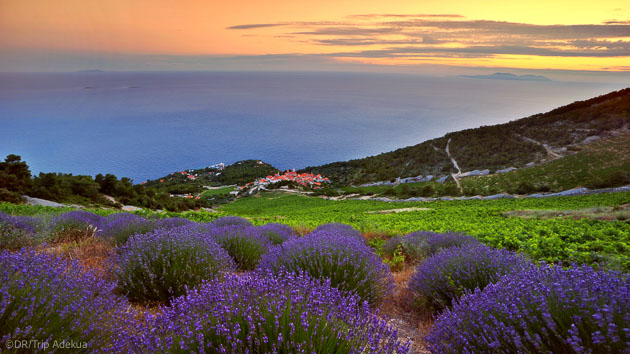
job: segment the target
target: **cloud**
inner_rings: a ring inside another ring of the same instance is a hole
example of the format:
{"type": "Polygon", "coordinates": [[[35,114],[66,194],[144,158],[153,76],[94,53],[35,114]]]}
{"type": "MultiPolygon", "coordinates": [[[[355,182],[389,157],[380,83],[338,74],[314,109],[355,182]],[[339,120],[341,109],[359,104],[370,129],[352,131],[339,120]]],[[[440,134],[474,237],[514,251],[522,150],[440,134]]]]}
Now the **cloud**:
{"type": "Polygon", "coordinates": [[[630,20],[623,21],[613,20],[608,20],[610,21],[605,21],[604,24],[630,24],[630,20]]]}
{"type": "Polygon", "coordinates": [[[323,35],[350,36],[357,36],[359,35],[366,36],[399,33],[403,29],[392,27],[382,27],[378,28],[360,27],[326,27],[322,28],[317,28],[311,31],[295,32],[290,33],[292,34],[311,35],[323,35]]]}
{"type": "Polygon", "coordinates": [[[250,24],[238,25],[227,27],[227,29],[234,30],[240,30],[255,29],[259,28],[274,27],[281,26],[284,24],[278,23],[271,23],[269,24],[250,24]]]}
{"type": "Polygon", "coordinates": [[[438,42],[430,38],[428,43],[423,38],[416,39],[396,40],[384,40],[368,38],[335,38],[333,39],[316,39],[315,42],[319,44],[325,45],[338,46],[356,46],[379,45],[406,45],[427,43],[433,44],[437,44],[438,42]]]}
{"type": "Polygon", "coordinates": [[[466,57],[491,57],[497,55],[524,55],[547,56],[572,57],[622,57],[630,55],[627,50],[557,50],[545,48],[522,46],[473,46],[457,48],[441,47],[398,47],[379,50],[367,50],[355,52],[340,52],[327,54],[327,55],[337,57],[353,57],[382,58],[395,57],[400,58],[426,55],[435,56],[442,54],[451,54],[466,55],[466,57]]]}
{"type": "Polygon", "coordinates": [[[630,51],[630,41],[625,41],[617,40],[619,41],[599,40],[577,40],[568,42],[570,43],[578,48],[601,49],[619,49],[623,50],[630,51]]]}
{"type": "Polygon", "coordinates": [[[630,72],[630,66],[611,66],[613,67],[608,67],[602,69],[613,71],[626,71],[630,72]]]}
{"type": "Polygon", "coordinates": [[[324,49],[320,55],[324,57],[349,58],[373,58],[419,60],[427,60],[431,58],[495,58],[499,56],[506,58],[513,56],[609,58],[618,57],[630,57],[630,21],[611,20],[601,24],[557,25],[543,25],[513,22],[484,20],[469,20],[458,14],[359,14],[346,17],[350,20],[343,22],[322,21],[314,22],[287,22],[283,23],[235,26],[230,28],[245,29],[275,26],[280,28],[276,36],[289,35],[294,39],[324,47],[336,47],[336,53],[328,53],[324,49]]]}
{"type": "Polygon", "coordinates": [[[367,19],[384,18],[388,17],[393,18],[463,18],[464,16],[457,14],[359,14],[357,15],[353,15],[345,16],[348,18],[367,19]]]}
{"type": "Polygon", "coordinates": [[[469,37],[477,35],[490,35],[494,36],[507,35],[513,35],[528,38],[561,39],[583,39],[603,37],[626,37],[630,36],[630,24],[610,24],[602,25],[598,24],[578,25],[539,25],[520,23],[482,20],[462,21],[457,20],[451,21],[411,20],[407,21],[396,21],[384,23],[395,28],[411,28],[430,29],[438,33],[441,31],[453,31],[463,37],[469,37]]]}

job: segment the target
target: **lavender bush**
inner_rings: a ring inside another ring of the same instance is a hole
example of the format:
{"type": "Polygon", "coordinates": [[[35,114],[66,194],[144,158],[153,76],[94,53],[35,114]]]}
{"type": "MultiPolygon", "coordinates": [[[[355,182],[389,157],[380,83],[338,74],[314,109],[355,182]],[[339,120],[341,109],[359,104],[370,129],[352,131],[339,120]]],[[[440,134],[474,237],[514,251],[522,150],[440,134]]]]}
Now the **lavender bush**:
{"type": "Polygon", "coordinates": [[[73,262],[47,254],[37,254],[32,250],[24,249],[14,253],[3,250],[0,254],[0,344],[4,350],[7,341],[24,340],[48,341],[52,351],[53,341],[86,343],[85,352],[105,351],[126,352],[126,347],[130,340],[128,329],[138,327],[131,315],[126,313],[128,306],[124,299],[111,294],[114,284],[105,281],[91,273],[84,270],[77,262],[73,262]]]}
{"type": "Polygon", "coordinates": [[[177,217],[161,219],[147,219],[141,216],[129,213],[115,213],[103,218],[101,235],[111,239],[116,244],[123,244],[133,235],[146,233],[158,229],[165,229],[183,226],[193,226],[195,223],[186,219],[177,217]]]}
{"type": "Polygon", "coordinates": [[[422,231],[412,233],[402,236],[397,236],[392,238],[385,243],[382,250],[385,255],[392,256],[397,248],[401,247],[406,257],[411,260],[416,261],[425,259],[433,255],[439,251],[450,247],[467,245],[472,244],[481,244],[477,240],[467,235],[456,233],[437,233],[422,231]]]}
{"type": "Polygon", "coordinates": [[[252,226],[252,223],[248,220],[244,218],[236,216],[224,216],[226,217],[222,217],[218,218],[211,223],[212,225],[217,227],[230,226],[252,226]]]}
{"type": "Polygon", "coordinates": [[[320,225],[310,233],[316,235],[318,234],[331,235],[329,234],[334,233],[340,236],[348,236],[353,237],[365,243],[365,240],[361,233],[349,225],[340,223],[331,223],[327,224],[320,225]]]}
{"type": "Polygon", "coordinates": [[[424,261],[412,276],[408,286],[410,290],[416,294],[424,304],[438,311],[450,306],[453,300],[476,289],[482,289],[489,284],[497,281],[504,275],[520,271],[529,263],[525,258],[510,251],[493,249],[482,245],[467,245],[465,246],[448,248],[424,261]]]}
{"type": "Polygon", "coordinates": [[[101,216],[85,211],[75,210],[58,215],[53,218],[49,226],[51,241],[56,242],[75,241],[79,241],[83,239],[97,235],[102,227],[103,219],[101,216]]]}
{"type": "Polygon", "coordinates": [[[272,250],[260,260],[259,268],[277,273],[285,270],[296,273],[305,272],[315,279],[329,279],[332,286],[347,292],[355,292],[361,299],[373,304],[380,302],[393,289],[393,277],[388,266],[383,263],[362,240],[351,236],[342,236],[333,230],[329,232],[321,231],[312,233],[304,237],[290,240],[272,250]]]}
{"type": "Polygon", "coordinates": [[[40,226],[40,222],[37,218],[25,216],[11,216],[0,212],[0,249],[8,249],[15,250],[35,244],[37,240],[36,235],[40,226]]]}
{"type": "Polygon", "coordinates": [[[220,271],[231,270],[236,267],[227,253],[208,235],[194,228],[184,227],[158,229],[145,234],[138,234],[131,236],[127,243],[119,247],[115,260],[119,267],[115,270],[119,287],[132,300],[140,302],[148,302],[152,301],[167,302],[173,298],[184,294],[187,289],[198,285],[204,280],[210,279],[220,271]]]}
{"type": "Polygon", "coordinates": [[[213,280],[190,292],[185,296],[175,299],[169,308],[163,308],[161,313],[148,321],[152,334],[145,337],[141,345],[146,352],[277,353],[406,353],[409,347],[397,339],[396,331],[355,296],[348,296],[329,286],[313,280],[302,274],[281,274],[277,276],[256,272],[240,276],[229,275],[221,281],[213,280]]]}
{"type": "Polygon", "coordinates": [[[225,249],[235,262],[240,270],[251,270],[255,268],[263,254],[267,253],[273,245],[268,237],[262,234],[258,228],[251,226],[232,225],[220,227],[209,228],[209,233],[223,249],[225,249]]]}
{"type": "Polygon", "coordinates": [[[115,213],[104,218],[101,234],[105,237],[112,240],[116,244],[124,244],[133,234],[141,234],[149,232],[156,228],[156,223],[152,220],[148,220],[140,216],[128,213],[115,213]]]}
{"type": "Polygon", "coordinates": [[[630,281],[628,274],[598,271],[586,266],[564,269],[543,264],[539,267],[532,265],[521,273],[509,275],[480,291],[465,296],[451,308],[443,312],[437,319],[427,339],[434,353],[479,353],[483,352],[502,353],[626,353],[630,351],[630,281]]]}
{"type": "Polygon", "coordinates": [[[293,238],[297,237],[296,232],[292,228],[288,226],[283,224],[273,223],[269,223],[262,226],[258,227],[258,229],[262,235],[268,237],[272,244],[277,245],[281,244],[286,241],[293,238]]]}
{"type": "Polygon", "coordinates": [[[179,217],[170,217],[172,218],[157,219],[156,222],[158,228],[170,228],[182,226],[191,226],[195,225],[195,222],[179,217]]]}

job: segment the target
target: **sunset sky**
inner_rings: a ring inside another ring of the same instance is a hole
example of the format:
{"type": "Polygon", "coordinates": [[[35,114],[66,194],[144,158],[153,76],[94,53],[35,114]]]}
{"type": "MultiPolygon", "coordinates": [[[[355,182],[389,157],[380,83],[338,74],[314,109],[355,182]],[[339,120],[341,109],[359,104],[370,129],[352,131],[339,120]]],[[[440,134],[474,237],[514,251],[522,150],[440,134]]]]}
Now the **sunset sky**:
{"type": "Polygon", "coordinates": [[[484,0],[479,1],[325,0],[233,0],[229,1],[115,0],[94,1],[78,0],[0,0],[0,71],[69,71],[89,69],[118,70],[386,70],[418,72],[469,72],[473,70],[505,69],[514,72],[570,70],[580,72],[630,72],[630,4],[623,0],[575,1],[532,0],[528,1],[484,0]]]}

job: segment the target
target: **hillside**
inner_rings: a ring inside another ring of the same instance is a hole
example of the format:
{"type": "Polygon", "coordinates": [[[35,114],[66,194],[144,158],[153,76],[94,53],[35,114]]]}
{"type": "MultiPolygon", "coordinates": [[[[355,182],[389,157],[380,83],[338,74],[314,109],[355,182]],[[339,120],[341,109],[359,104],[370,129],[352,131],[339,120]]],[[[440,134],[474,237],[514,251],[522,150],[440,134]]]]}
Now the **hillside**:
{"type": "Polygon", "coordinates": [[[460,179],[461,191],[452,178],[442,183],[435,181],[415,183],[403,183],[396,185],[379,185],[358,187],[346,186],[339,189],[343,194],[351,195],[356,194],[403,199],[419,197],[464,196],[489,196],[502,193],[519,194],[528,194],[546,192],[555,193],[579,187],[586,187],[592,189],[615,187],[630,184],[630,132],[616,136],[599,139],[591,143],[580,145],[577,152],[557,159],[529,167],[520,168],[512,171],[481,176],[473,176],[460,179]]]}
{"type": "Polygon", "coordinates": [[[166,191],[172,194],[178,194],[199,193],[205,190],[205,186],[242,185],[262,177],[275,174],[279,170],[274,167],[266,163],[259,160],[242,160],[226,166],[222,164],[212,166],[200,169],[190,169],[183,171],[174,172],[166,176],[154,180],[146,181],[144,185],[166,191]]]}
{"type": "Polygon", "coordinates": [[[305,168],[303,172],[320,173],[329,177],[339,185],[356,185],[369,182],[393,180],[399,177],[430,176],[434,179],[444,176],[455,175],[475,170],[489,170],[490,173],[510,167],[520,168],[554,160],[580,151],[582,146],[599,139],[619,134],[630,128],[630,87],[588,100],[575,102],[551,111],[503,124],[459,131],[412,146],[401,148],[394,151],[359,159],[305,168]]]}

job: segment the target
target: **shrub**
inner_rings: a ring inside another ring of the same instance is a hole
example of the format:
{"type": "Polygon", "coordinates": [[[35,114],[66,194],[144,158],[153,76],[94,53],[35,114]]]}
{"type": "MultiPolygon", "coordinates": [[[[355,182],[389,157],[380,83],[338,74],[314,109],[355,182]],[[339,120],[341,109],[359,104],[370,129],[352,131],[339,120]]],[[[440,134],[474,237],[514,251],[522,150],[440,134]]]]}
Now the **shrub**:
{"type": "Polygon", "coordinates": [[[453,300],[478,288],[482,289],[489,284],[497,281],[502,276],[520,270],[528,264],[526,258],[509,251],[492,249],[482,245],[467,245],[465,246],[448,248],[424,261],[416,270],[409,283],[409,289],[417,295],[427,305],[435,310],[441,310],[451,305],[453,300]]]}
{"type": "Polygon", "coordinates": [[[111,237],[116,244],[124,244],[131,235],[138,234],[147,233],[156,229],[165,229],[183,226],[193,226],[197,223],[179,217],[160,219],[147,219],[138,215],[127,213],[116,213],[108,216],[103,219],[102,230],[101,234],[107,237],[111,237]]]}
{"type": "Polygon", "coordinates": [[[154,329],[152,335],[146,336],[141,344],[145,352],[178,352],[263,353],[406,353],[409,346],[398,341],[396,331],[355,296],[348,296],[329,286],[313,280],[304,275],[284,274],[277,276],[255,272],[240,276],[228,275],[222,281],[213,280],[190,292],[185,296],[175,299],[170,306],[149,321],[149,327],[154,329]]]}
{"type": "Polygon", "coordinates": [[[158,219],[156,223],[157,224],[159,228],[170,228],[182,226],[194,226],[196,223],[192,221],[179,217],[172,217],[170,218],[158,219]]]}
{"type": "Polygon", "coordinates": [[[86,211],[75,210],[58,215],[53,218],[49,226],[51,233],[51,241],[55,242],[78,241],[96,235],[102,227],[102,217],[86,211]]]}
{"type": "Polygon", "coordinates": [[[443,353],[472,352],[503,352],[603,353],[626,352],[630,349],[630,282],[628,275],[610,271],[596,271],[586,266],[564,269],[543,264],[539,267],[532,265],[522,272],[504,277],[498,282],[464,297],[440,315],[427,339],[432,351],[443,353]]]}
{"type": "Polygon", "coordinates": [[[399,271],[403,269],[405,262],[405,255],[403,254],[403,250],[402,245],[399,245],[393,253],[393,254],[390,259],[384,259],[384,262],[390,266],[393,271],[399,271]]]}
{"type": "Polygon", "coordinates": [[[37,254],[32,250],[24,249],[14,253],[3,250],[0,254],[0,337],[3,347],[7,341],[28,340],[47,341],[52,350],[53,341],[63,342],[87,343],[86,351],[109,351],[126,352],[125,348],[130,339],[127,329],[138,326],[126,312],[128,306],[124,299],[111,294],[114,285],[97,277],[93,273],[87,272],[77,263],[47,254],[37,254]]]}
{"type": "Polygon", "coordinates": [[[283,224],[273,223],[269,223],[262,226],[258,227],[258,229],[262,235],[268,237],[272,244],[277,245],[281,244],[284,242],[297,236],[296,232],[292,228],[288,226],[283,224]]]}
{"type": "Polygon", "coordinates": [[[229,226],[233,226],[237,225],[242,226],[252,226],[252,223],[248,220],[244,218],[236,216],[224,216],[226,217],[222,217],[218,218],[211,223],[214,226],[218,227],[229,226]]]}
{"type": "Polygon", "coordinates": [[[363,242],[354,237],[342,236],[338,233],[321,231],[312,233],[304,237],[291,240],[273,249],[260,260],[259,268],[277,273],[284,270],[296,273],[305,272],[315,279],[329,279],[332,286],[347,292],[355,292],[361,299],[373,304],[380,302],[393,289],[393,278],[388,266],[384,264],[380,258],[374,254],[368,246],[363,242]]]}
{"type": "Polygon", "coordinates": [[[3,201],[16,204],[19,204],[24,202],[24,198],[22,197],[22,193],[11,191],[5,188],[0,188],[0,201],[3,201]]]}
{"type": "Polygon", "coordinates": [[[349,225],[340,223],[330,223],[326,224],[320,225],[310,233],[314,235],[318,234],[329,235],[333,232],[341,237],[344,236],[348,236],[353,237],[365,243],[365,240],[361,233],[349,225]]]}
{"type": "Polygon", "coordinates": [[[10,216],[1,212],[0,213],[0,249],[6,249],[15,250],[32,245],[36,242],[35,235],[37,231],[39,220],[33,217],[23,216],[10,216]]]}
{"type": "Polygon", "coordinates": [[[480,244],[477,240],[467,235],[456,233],[438,233],[420,231],[402,236],[397,236],[390,239],[383,247],[383,253],[388,256],[392,256],[398,247],[401,246],[404,253],[408,258],[415,261],[422,260],[433,255],[439,251],[446,248],[471,244],[480,244]]]}
{"type": "Polygon", "coordinates": [[[140,216],[128,213],[115,213],[104,218],[102,230],[102,235],[112,240],[116,244],[124,244],[133,234],[141,234],[150,232],[156,228],[156,223],[152,220],[148,220],[140,216]]]}
{"type": "Polygon", "coordinates": [[[167,303],[171,298],[183,295],[187,287],[191,288],[212,277],[219,272],[234,269],[234,263],[227,253],[208,235],[193,228],[179,227],[168,229],[158,229],[146,234],[138,234],[131,236],[127,243],[118,247],[118,253],[115,258],[118,267],[115,271],[118,281],[119,288],[126,293],[131,300],[142,302],[158,301],[167,303]]]}
{"type": "Polygon", "coordinates": [[[392,237],[386,241],[384,243],[381,248],[381,251],[383,255],[391,257],[397,249],[402,248],[403,248],[404,251],[404,246],[402,244],[405,236],[399,235],[392,237]]]}
{"type": "Polygon", "coordinates": [[[235,262],[240,270],[251,270],[255,268],[263,254],[267,253],[273,245],[269,238],[261,233],[258,228],[251,226],[232,225],[228,226],[218,227],[209,229],[209,233],[223,249],[225,249],[235,262]]]}

